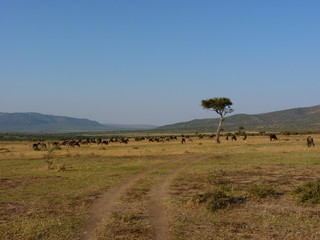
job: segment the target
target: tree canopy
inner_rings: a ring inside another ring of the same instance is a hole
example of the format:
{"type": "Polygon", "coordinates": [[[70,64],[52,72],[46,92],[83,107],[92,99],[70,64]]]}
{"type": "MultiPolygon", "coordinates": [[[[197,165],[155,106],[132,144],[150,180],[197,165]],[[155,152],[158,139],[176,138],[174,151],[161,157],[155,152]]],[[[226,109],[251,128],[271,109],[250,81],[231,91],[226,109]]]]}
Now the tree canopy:
{"type": "Polygon", "coordinates": [[[216,140],[217,143],[220,143],[220,140],[219,140],[222,123],[224,121],[224,117],[225,115],[234,111],[231,107],[233,104],[229,98],[228,98],[222,97],[224,98],[214,98],[203,100],[202,100],[201,104],[204,109],[214,110],[214,111],[220,115],[220,119],[219,124],[217,129],[216,140]]]}
{"type": "Polygon", "coordinates": [[[223,98],[214,98],[203,100],[202,100],[201,104],[204,109],[211,109],[218,113],[221,117],[224,117],[225,115],[234,111],[231,107],[233,104],[229,98],[221,97],[223,98]]]}

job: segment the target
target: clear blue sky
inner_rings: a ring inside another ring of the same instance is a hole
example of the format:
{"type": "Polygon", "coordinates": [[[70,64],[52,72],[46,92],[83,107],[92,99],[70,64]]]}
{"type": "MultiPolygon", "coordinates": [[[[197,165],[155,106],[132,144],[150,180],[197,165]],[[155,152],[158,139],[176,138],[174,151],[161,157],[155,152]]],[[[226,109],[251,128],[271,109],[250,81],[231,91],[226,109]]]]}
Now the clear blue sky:
{"type": "Polygon", "coordinates": [[[63,0],[46,1],[40,0],[0,0],[0,112],[34,112],[92,119],[102,123],[141,124],[163,125],[200,118],[218,117],[214,112],[201,109],[200,100],[215,97],[229,97],[234,104],[234,114],[243,113],[253,114],[281,110],[290,108],[320,105],[320,0],[269,0],[265,1],[249,0],[207,0],[196,1],[184,0],[156,1],[148,0],[105,0],[101,1],[63,0]]]}

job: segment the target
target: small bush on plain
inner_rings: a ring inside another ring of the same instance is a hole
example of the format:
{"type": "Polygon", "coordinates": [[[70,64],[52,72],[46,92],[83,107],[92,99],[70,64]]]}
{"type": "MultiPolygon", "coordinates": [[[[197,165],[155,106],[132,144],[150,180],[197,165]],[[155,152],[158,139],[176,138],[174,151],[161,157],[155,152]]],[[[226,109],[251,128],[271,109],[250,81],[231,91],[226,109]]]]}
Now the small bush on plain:
{"type": "Polygon", "coordinates": [[[205,193],[196,194],[192,199],[193,202],[197,204],[206,204],[208,209],[214,212],[219,210],[224,209],[232,205],[237,204],[243,203],[245,200],[244,198],[237,198],[229,194],[221,188],[222,189],[216,189],[209,191],[203,192],[205,193]]]}
{"type": "Polygon", "coordinates": [[[299,186],[293,190],[293,193],[297,195],[298,195],[298,202],[302,204],[316,204],[320,203],[320,180],[314,180],[316,181],[311,181],[299,186]]]}
{"type": "Polygon", "coordinates": [[[254,198],[259,199],[270,197],[274,197],[279,195],[273,187],[265,185],[260,185],[254,184],[256,185],[253,185],[247,190],[250,197],[254,198]]]}

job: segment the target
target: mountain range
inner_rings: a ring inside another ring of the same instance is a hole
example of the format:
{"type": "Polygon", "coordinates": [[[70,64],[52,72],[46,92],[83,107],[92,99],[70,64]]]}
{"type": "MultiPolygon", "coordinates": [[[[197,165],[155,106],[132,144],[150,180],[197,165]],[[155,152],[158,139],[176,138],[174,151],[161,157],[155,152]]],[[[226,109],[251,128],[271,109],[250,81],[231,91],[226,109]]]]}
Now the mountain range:
{"type": "MultiPolygon", "coordinates": [[[[17,132],[32,133],[78,132],[95,131],[136,131],[147,130],[155,132],[215,132],[220,118],[197,119],[190,121],[177,123],[160,127],[149,125],[133,125],[111,124],[102,124],[96,121],[85,119],[75,118],[63,116],[58,116],[35,113],[0,113],[0,132],[13,133],[17,132]]],[[[238,131],[241,126],[247,131],[320,131],[320,105],[317,106],[298,108],[259,114],[237,114],[226,117],[222,127],[226,131],[238,131]]]]}
{"type": "Polygon", "coordinates": [[[145,125],[133,125],[111,124],[102,124],[96,121],[85,119],[75,118],[63,116],[58,116],[36,113],[0,113],[0,132],[13,132],[36,133],[43,133],[66,132],[76,132],[99,131],[104,131],[137,130],[142,130],[155,128],[157,126],[145,125]]]}
{"type": "MultiPolygon", "coordinates": [[[[283,131],[320,131],[320,105],[315,106],[298,108],[266,113],[248,115],[250,114],[236,114],[225,118],[222,127],[225,131],[238,131],[239,127],[243,127],[245,131],[283,131]]],[[[197,119],[186,122],[163,126],[156,129],[156,130],[169,131],[175,131],[179,132],[183,131],[214,132],[218,126],[219,118],[213,119],[197,119]]]]}

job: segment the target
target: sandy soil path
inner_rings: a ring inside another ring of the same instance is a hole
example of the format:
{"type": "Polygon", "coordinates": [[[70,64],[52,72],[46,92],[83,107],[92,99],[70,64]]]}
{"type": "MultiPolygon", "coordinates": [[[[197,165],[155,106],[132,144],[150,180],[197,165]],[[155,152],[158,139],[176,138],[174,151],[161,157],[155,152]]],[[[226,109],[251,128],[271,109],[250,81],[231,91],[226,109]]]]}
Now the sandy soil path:
{"type": "MultiPolygon", "coordinates": [[[[129,186],[151,172],[169,164],[176,162],[183,161],[190,163],[195,162],[195,161],[190,162],[188,157],[181,157],[176,160],[165,163],[143,171],[128,178],[118,185],[111,188],[104,193],[103,193],[101,197],[95,201],[93,203],[89,211],[89,216],[87,220],[83,229],[78,238],[80,240],[93,240],[94,238],[93,234],[98,225],[101,221],[103,217],[107,212],[111,212],[115,202],[119,199],[121,195],[125,193],[129,186]]],[[[175,169],[175,172],[177,172],[185,167],[179,167],[179,169],[175,169]]],[[[157,229],[160,223],[155,225],[157,229]]],[[[165,192],[164,188],[161,192],[165,192]]],[[[154,208],[158,208],[157,204],[154,208]]],[[[175,174],[171,173],[170,176],[175,174]]]]}
{"type": "Polygon", "coordinates": [[[166,200],[169,196],[169,187],[171,182],[176,175],[181,171],[186,168],[195,163],[209,158],[209,156],[197,158],[188,161],[186,159],[186,163],[179,167],[172,170],[165,176],[152,188],[150,192],[151,202],[151,209],[150,207],[151,215],[151,223],[155,231],[155,240],[166,240],[168,237],[168,224],[165,203],[166,200]]]}

